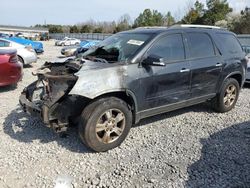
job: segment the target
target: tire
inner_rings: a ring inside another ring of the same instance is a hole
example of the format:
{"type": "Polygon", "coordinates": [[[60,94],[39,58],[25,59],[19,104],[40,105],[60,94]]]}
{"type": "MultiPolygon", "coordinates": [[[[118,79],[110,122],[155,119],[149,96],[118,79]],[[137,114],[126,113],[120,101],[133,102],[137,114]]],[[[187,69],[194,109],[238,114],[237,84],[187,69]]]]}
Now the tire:
{"type": "Polygon", "coordinates": [[[227,112],[234,108],[239,96],[240,87],[238,82],[236,79],[232,78],[229,78],[225,80],[223,84],[220,92],[212,101],[212,107],[213,107],[215,111],[222,113],[227,112]]]}
{"type": "Polygon", "coordinates": [[[83,111],[80,118],[79,125],[79,134],[81,139],[87,147],[95,151],[99,152],[103,152],[114,148],[120,145],[125,139],[128,134],[132,124],[132,114],[127,105],[124,101],[114,97],[107,98],[103,98],[95,101],[87,106],[83,111]],[[99,123],[98,129],[97,126],[98,121],[99,123]],[[117,121],[114,119],[118,118],[117,121]]]}
{"type": "Polygon", "coordinates": [[[22,64],[23,66],[24,64],[24,59],[23,61],[22,57],[18,56],[18,62],[22,64]]]}
{"type": "Polygon", "coordinates": [[[76,42],[75,45],[79,45],[81,43],[76,42]]]}
{"type": "Polygon", "coordinates": [[[65,43],[62,43],[61,46],[65,46],[65,43]]]}

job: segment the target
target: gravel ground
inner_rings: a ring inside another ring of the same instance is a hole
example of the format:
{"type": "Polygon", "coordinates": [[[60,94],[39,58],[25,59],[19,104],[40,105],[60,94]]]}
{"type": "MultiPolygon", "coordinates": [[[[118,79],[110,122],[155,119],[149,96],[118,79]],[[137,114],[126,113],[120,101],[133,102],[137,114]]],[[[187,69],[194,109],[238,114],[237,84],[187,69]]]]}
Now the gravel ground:
{"type": "Polygon", "coordinates": [[[53,46],[53,42],[44,42],[45,53],[40,55],[37,63],[25,68],[23,81],[18,84],[17,88],[5,87],[0,89],[0,184],[0,188],[11,187],[54,187],[56,179],[61,176],[71,177],[73,187],[219,187],[250,187],[250,86],[244,88],[241,93],[236,108],[225,114],[214,113],[206,103],[168,113],[143,120],[132,128],[127,138],[121,146],[105,153],[94,153],[87,149],[80,141],[76,128],[70,129],[68,137],[62,138],[51,130],[43,125],[40,121],[23,113],[18,104],[18,97],[24,87],[36,79],[30,73],[41,65],[46,60],[54,60],[60,53],[60,47],[53,46]]]}

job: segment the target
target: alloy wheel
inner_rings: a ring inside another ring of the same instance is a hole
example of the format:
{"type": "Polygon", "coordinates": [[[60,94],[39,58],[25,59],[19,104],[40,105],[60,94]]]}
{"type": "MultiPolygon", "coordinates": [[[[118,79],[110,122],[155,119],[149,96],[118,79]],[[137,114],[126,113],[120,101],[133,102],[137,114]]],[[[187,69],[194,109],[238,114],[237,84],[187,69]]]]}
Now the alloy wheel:
{"type": "Polygon", "coordinates": [[[96,135],[99,141],[106,144],[111,143],[117,140],[122,134],[124,130],[125,126],[125,117],[124,113],[117,109],[109,109],[103,113],[99,118],[96,125],[96,135]]]}

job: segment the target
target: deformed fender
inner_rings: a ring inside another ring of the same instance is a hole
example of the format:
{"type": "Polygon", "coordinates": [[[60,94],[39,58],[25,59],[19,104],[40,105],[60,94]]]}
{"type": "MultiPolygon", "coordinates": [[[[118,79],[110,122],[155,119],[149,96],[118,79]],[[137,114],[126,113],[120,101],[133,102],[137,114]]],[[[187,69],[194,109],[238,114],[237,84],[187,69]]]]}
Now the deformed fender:
{"type": "Polygon", "coordinates": [[[69,93],[71,95],[78,95],[91,99],[93,99],[103,94],[112,92],[121,91],[126,91],[125,87],[126,85],[126,68],[123,66],[119,66],[117,67],[109,68],[92,70],[88,71],[80,71],[75,75],[79,77],[78,78],[77,82],[69,93]]]}

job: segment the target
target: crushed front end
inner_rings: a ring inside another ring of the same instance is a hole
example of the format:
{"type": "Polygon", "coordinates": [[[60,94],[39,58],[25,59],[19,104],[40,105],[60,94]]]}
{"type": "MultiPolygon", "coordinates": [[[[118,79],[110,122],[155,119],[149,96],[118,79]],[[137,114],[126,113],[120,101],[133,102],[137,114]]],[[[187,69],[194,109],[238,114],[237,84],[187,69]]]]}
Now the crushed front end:
{"type": "Polygon", "coordinates": [[[73,97],[67,95],[71,90],[75,84],[78,78],[74,73],[78,72],[82,65],[78,62],[73,62],[67,61],[62,63],[51,63],[47,62],[39,69],[35,72],[33,74],[37,76],[38,80],[34,82],[24,89],[20,97],[19,101],[24,111],[34,116],[40,117],[46,125],[58,131],[65,131],[69,123],[69,117],[71,117],[73,113],[76,114],[72,109],[73,103],[77,100],[73,97]]]}

